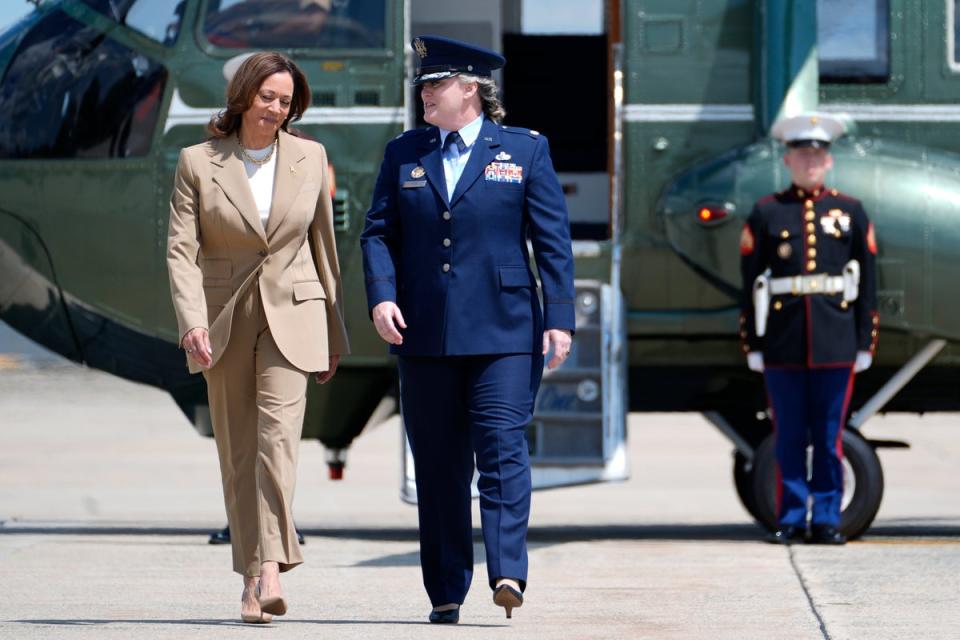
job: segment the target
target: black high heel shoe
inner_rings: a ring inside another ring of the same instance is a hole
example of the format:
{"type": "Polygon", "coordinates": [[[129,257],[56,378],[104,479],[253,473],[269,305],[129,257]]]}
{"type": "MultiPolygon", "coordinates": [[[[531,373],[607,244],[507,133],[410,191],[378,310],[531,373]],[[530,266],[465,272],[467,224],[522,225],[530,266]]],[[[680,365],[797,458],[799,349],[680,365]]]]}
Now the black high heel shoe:
{"type": "Polygon", "coordinates": [[[523,594],[507,584],[501,584],[494,589],[493,599],[494,603],[498,606],[504,607],[506,612],[506,618],[512,618],[512,609],[521,607],[523,603],[523,594]]]}
{"type": "Polygon", "coordinates": [[[444,610],[442,611],[432,610],[429,616],[429,622],[436,624],[457,624],[459,621],[459,604],[456,608],[444,610]]]}

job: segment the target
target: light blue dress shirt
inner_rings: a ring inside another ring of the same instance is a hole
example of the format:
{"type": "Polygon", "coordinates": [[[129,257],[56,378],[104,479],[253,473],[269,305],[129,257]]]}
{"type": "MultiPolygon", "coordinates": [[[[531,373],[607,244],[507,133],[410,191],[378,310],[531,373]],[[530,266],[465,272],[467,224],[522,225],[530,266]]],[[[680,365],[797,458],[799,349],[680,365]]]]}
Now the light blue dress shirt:
{"type": "MultiPolygon", "coordinates": [[[[467,148],[462,154],[456,145],[452,144],[443,154],[443,161],[448,200],[452,198],[457,183],[465,168],[481,128],[484,117],[482,113],[479,117],[459,130],[460,137],[467,148]]],[[[441,149],[451,131],[439,127],[441,138],[441,149]]]]}

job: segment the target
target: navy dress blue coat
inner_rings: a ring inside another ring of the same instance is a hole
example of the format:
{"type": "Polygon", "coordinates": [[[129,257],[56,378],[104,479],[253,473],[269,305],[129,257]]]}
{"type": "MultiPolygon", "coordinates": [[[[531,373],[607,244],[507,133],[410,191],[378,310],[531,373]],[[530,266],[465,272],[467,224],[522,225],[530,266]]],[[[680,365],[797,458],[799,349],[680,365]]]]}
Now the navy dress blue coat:
{"type": "Polygon", "coordinates": [[[546,137],[528,129],[498,125],[486,118],[452,197],[448,200],[440,147],[442,137],[436,127],[408,131],[388,144],[361,239],[369,311],[384,300],[396,302],[407,324],[401,346],[391,346],[391,352],[403,356],[437,356],[540,352],[544,328],[574,330],[574,270],[565,200],[553,167],[546,137]],[[529,267],[528,238],[532,246],[543,289],[543,311],[537,295],[537,282],[529,267]]]}

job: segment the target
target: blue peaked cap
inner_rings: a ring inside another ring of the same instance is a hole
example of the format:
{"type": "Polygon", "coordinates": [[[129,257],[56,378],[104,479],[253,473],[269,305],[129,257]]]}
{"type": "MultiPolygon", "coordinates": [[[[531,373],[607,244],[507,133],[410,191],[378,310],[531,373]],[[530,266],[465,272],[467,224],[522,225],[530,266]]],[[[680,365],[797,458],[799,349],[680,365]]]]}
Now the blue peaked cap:
{"type": "Polygon", "coordinates": [[[440,36],[424,35],[412,39],[411,44],[418,58],[418,63],[413,83],[414,85],[442,79],[462,73],[485,77],[489,77],[493,70],[503,67],[507,61],[503,56],[491,50],[464,42],[440,36]]]}

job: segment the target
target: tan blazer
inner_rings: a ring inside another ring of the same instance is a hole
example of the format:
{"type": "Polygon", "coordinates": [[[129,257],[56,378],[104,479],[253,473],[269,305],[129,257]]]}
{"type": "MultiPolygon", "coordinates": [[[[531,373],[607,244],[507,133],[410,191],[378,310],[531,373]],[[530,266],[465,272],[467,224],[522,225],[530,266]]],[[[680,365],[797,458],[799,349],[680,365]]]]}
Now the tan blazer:
{"type": "MultiPolygon", "coordinates": [[[[201,326],[209,330],[214,365],[222,354],[230,338],[233,309],[239,294],[259,282],[262,302],[271,332],[282,354],[296,367],[307,372],[327,371],[329,354],[345,355],[350,352],[341,306],[342,288],[333,227],[333,216],[325,150],[322,145],[280,131],[272,206],[266,230],[262,226],[235,136],[212,140],[181,150],[170,207],[167,260],[172,294],[181,343],[186,332],[201,326]]],[[[200,367],[188,358],[190,372],[200,372],[200,367]]]]}

